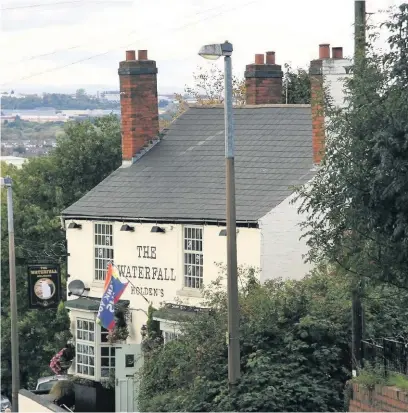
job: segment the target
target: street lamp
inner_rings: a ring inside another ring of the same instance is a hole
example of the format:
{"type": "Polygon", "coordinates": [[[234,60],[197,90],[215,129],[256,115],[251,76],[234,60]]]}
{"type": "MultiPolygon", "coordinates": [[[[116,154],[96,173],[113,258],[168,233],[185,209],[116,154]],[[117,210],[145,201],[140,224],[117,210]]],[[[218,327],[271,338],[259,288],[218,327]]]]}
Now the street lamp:
{"type": "Polygon", "coordinates": [[[226,178],[226,202],[227,206],[226,211],[227,235],[227,267],[228,301],[228,372],[230,387],[234,386],[240,377],[240,352],[239,329],[239,309],[238,296],[237,263],[236,223],[235,186],[234,155],[234,136],[233,113],[232,90],[232,68],[231,57],[233,50],[232,44],[227,41],[222,44],[217,44],[205,45],[200,49],[199,54],[202,57],[209,60],[216,60],[224,55],[224,82],[225,88],[224,95],[225,140],[226,178]]]}
{"type": "Polygon", "coordinates": [[[12,367],[12,408],[13,412],[18,412],[19,375],[19,347],[17,321],[17,302],[16,279],[15,254],[14,239],[13,203],[12,192],[12,179],[8,176],[1,179],[1,187],[7,187],[7,193],[8,225],[9,247],[9,262],[10,284],[10,299],[11,321],[11,345],[12,367]]]}

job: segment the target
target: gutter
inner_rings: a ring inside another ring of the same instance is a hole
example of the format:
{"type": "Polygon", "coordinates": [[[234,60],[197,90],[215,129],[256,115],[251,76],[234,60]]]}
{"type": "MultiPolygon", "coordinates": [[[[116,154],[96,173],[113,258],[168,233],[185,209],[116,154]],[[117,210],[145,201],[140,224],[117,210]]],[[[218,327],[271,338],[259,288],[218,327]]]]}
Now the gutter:
{"type": "MultiPolygon", "coordinates": [[[[148,223],[177,224],[188,224],[207,225],[226,226],[226,220],[200,218],[196,219],[188,218],[142,218],[120,217],[111,217],[103,216],[85,215],[81,216],[77,215],[62,215],[60,217],[62,229],[65,229],[65,220],[80,220],[103,221],[116,221],[123,222],[144,223],[148,223]]],[[[237,227],[259,228],[258,220],[245,220],[241,221],[237,220],[237,227]]]]}

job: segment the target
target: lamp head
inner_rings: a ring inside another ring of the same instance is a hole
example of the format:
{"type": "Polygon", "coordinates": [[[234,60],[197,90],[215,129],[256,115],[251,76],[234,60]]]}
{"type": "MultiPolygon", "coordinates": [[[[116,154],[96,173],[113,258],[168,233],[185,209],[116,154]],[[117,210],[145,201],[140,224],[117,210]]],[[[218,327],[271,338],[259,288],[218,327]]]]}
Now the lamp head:
{"type": "Polygon", "coordinates": [[[233,48],[232,44],[227,41],[222,44],[215,44],[205,45],[201,47],[198,54],[202,57],[208,60],[216,60],[220,58],[222,56],[231,56],[232,54],[233,48]]]}

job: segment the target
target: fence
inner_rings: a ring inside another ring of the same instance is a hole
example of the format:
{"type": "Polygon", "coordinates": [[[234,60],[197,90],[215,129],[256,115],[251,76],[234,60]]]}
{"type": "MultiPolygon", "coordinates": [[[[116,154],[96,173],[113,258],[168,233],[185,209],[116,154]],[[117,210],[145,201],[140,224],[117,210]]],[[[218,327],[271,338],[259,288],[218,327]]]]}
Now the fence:
{"type": "Polygon", "coordinates": [[[408,375],[408,339],[403,337],[396,338],[387,338],[364,340],[361,341],[361,346],[363,365],[364,367],[364,362],[368,362],[372,366],[383,369],[385,374],[391,372],[408,375]]]}

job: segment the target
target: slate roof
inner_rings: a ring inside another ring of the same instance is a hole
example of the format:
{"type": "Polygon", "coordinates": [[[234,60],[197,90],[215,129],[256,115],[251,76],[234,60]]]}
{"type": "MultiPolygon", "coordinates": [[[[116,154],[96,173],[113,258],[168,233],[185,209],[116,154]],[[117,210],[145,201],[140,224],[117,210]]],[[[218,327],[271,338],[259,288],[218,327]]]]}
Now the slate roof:
{"type": "MultiPolygon", "coordinates": [[[[62,213],[64,217],[102,219],[129,219],[175,221],[185,221],[194,220],[210,222],[225,222],[225,170],[224,147],[224,111],[222,107],[192,107],[171,124],[161,141],[132,165],[115,171],[101,183],[62,213]]],[[[238,223],[250,222],[255,223],[292,193],[291,186],[305,183],[313,176],[312,139],[312,119],[310,105],[269,105],[265,106],[247,106],[234,108],[235,140],[236,198],[238,223]]]]}

